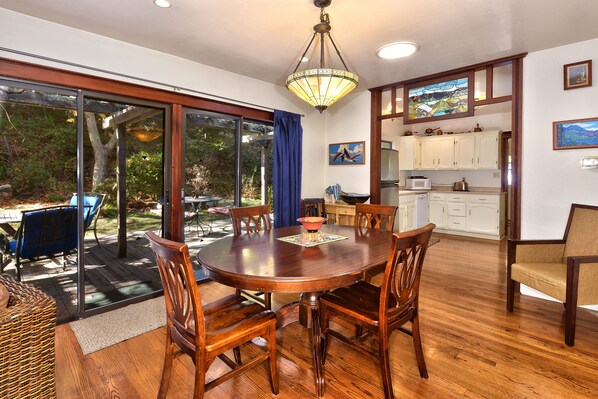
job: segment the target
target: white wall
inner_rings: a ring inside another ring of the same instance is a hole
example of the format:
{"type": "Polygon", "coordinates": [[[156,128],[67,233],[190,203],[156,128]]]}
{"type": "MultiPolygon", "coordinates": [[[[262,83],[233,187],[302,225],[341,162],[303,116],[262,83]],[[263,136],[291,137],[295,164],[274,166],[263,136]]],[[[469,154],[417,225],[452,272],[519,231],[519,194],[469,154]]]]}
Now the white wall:
{"type": "MultiPolygon", "coordinates": [[[[172,86],[194,90],[209,94],[201,97],[219,99],[225,97],[274,109],[280,109],[305,115],[302,121],[304,133],[302,192],[304,196],[319,195],[325,185],[325,175],[322,171],[323,155],[319,152],[323,146],[325,131],[325,118],[283,87],[214,68],[188,60],[83,31],[17,13],[0,8],[0,47],[11,49],[127,75],[168,84],[172,86]]],[[[165,87],[109,74],[17,54],[7,51],[0,51],[0,57],[12,59],[95,75],[164,89],[165,87]]]]}
{"type": "Polygon", "coordinates": [[[338,183],[343,191],[355,193],[369,193],[370,185],[370,161],[369,157],[370,149],[370,105],[371,95],[369,91],[364,91],[354,94],[350,94],[323,112],[326,116],[326,139],[322,146],[321,152],[324,156],[326,175],[326,182],[322,189],[330,185],[338,183]],[[335,143],[350,142],[355,141],[365,141],[365,165],[328,165],[328,144],[335,143]]]}
{"type": "Polygon", "coordinates": [[[598,205],[598,169],[582,170],[579,163],[581,156],[598,155],[598,149],[560,150],[555,152],[552,148],[552,122],[565,120],[598,117],[598,83],[594,82],[591,87],[568,90],[563,90],[563,65],[593,58],[598,52],[598,39],[533,53],[524,58],[523,113],[521,234],[523,238],[562,238],[571,202],[598,205]]]}

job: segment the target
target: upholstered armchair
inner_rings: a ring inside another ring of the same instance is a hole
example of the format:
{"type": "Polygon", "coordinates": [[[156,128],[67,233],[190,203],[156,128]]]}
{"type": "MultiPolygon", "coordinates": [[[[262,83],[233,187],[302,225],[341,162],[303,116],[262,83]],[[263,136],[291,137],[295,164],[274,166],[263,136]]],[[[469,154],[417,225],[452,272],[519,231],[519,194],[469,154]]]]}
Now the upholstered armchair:
{"type": "Polygon", "coordinates": [[[570,213],[563,240],[509,240],[507,272],[507,312],[513,312],[514,304],[514,294],[520,283],[558,300],[565,305],[565,343],[570,346],[574,346],[576,313],[577,306],[598,304],[598,206],[572,204],[570,213]]]}

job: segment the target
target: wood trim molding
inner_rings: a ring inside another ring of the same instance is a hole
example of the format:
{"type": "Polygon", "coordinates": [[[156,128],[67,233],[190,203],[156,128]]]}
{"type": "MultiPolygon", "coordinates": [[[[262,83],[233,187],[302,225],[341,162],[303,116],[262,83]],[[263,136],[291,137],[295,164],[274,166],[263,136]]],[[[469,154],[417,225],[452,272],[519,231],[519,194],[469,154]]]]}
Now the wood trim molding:
{"type": "Polygon", "coordinates": [[[488,66],[496,66],[523,58],[527,55],[527,52],[505,57],[484,62],[467,66],[454,69],[433,74],[414,78],[406,80],[372,88],[368,89],[371,91],[383,91],[394,86],[399,87],[410,84],[440,78],[447,76],[469,71],[482,69],[488,66]]]}
{"type": "Polygon", "coordinates": [[[0,77],[6,77],[53,85],[64,86],[68,88],[81,89],[142,99],[172,104],[180,104],[187,107],[238,116],[242,116],[246,118],[264,121],[274,121],[273,112],[193,96],[116,80],[45,66],[3,58],[0,58],[0,77]]]}
{"type": "Polygon", "coordinates": [[[382,101],[382,95],[381,91],[371,92],[371,113],[370,146],[370,160],[369,164],[370,168],[370,203],[375,204],[380,204],[381,196],[381,172],[380,168],[381,158],[381,143],[382,145],[381,128],[382,124],[378,116],[382,101]],[[377,164],[377,168],[373,166],[377,164]]]}
{"type": "Polygon", "coordinates": [[[521,236],[521,194],[522,174],[521,170],[522,164],[522,110],[523,66],[523,59],[518,59],[513,62],[512,79],[512,95],[513,99],[512,108],[512,127],[511,146],[512,168],[512,175],[511,196],[510,200],[511,212],[510,239],[519,239],[521,236]]]}

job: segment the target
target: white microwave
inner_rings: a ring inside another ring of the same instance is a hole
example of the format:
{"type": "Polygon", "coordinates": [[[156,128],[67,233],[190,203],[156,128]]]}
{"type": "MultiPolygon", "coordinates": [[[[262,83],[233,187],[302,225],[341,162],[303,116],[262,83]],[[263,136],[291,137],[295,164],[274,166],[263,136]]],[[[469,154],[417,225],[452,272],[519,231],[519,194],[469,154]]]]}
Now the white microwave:
{"type": "Polygon", "coordinates": [[[407,177],[405,187],[406,185],[406,189],[411,190],[431,190],[432,186],[431,181],[431,179],[427,178],[408,178],[407,177]]]}

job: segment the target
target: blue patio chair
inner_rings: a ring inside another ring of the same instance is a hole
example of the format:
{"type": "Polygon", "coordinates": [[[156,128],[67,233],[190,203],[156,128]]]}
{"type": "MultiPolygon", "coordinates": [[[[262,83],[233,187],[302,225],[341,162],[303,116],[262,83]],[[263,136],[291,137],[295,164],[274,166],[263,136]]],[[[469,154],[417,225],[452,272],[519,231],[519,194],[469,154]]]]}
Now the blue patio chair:
{"type": "MultiPolygon", "coordinates": [[[[17,272],[17,279],[21,281],[21,272],[20,268],[22,264],[45,259],[49,259],[63,255],[63,268],[66,268],[66,256],[76,251],[77,245],[77,207],[61,205],[22,212],[21,223],[13,240],[9,241],[4,249],[7,254],[14,258],[17,272]]],[[[4,270],[5,265],[0,251],[0,275],[4,270]]],[[[89,209],[86,214],[92,214],[89,209]]]]}
{"type": "MultiPolygon", "coordinates": [[[[105,204],[106,194],[103,194],[91,192],[86,192],[84,195],[84,208],[85,206],[84,216],[86,220],[85,231],[92,230],[97,244],[101,246],[97,236],[97,222],[100,217],[100,214],[105,204]]],[[[77,206],[78,197],[75,193],[71,198],[69,205],[72,206],[77,206]]]]}

